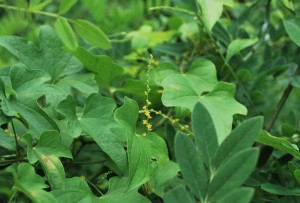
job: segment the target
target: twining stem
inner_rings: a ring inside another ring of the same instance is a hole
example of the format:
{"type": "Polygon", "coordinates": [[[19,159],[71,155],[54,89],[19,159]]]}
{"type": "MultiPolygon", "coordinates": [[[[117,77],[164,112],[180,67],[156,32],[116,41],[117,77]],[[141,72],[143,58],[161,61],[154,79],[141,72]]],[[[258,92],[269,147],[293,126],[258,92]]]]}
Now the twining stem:
{"type": "Polygon", "coordinates": [[[13,129],[14,136],[16,147],[16,153],[17,157],[20,157],[21,153],[20,152],[20,147],[18,143],[18,140],[17,135],[15,129],[14,123],[11,119],[12,130],[13,129]]]}
{"type": "Polygon", "coordinates": [[[102,197],[104,195],[101,191],[96,185],[86,178],[83,179],[86,180],[89,185],[92,186],[102,197]]]}
{"type": "Polygon", "coordinates": [[[59,17],[59,14],[46,12],[42,11],[35,10],[31,10],[27,8],[23,8],[12,6],[0,4],[0,8],[2,8],[6,9],[19,11],[32,13],[37,14],[39,14],[55,18],[59,17]]]}
{"type": "MultiPolygon", "coordinates": [[[[271,127],[272,128],[276,121],[278,117],[278,116],[282,110],[290,94],[293,89],[293,86],[290,84],[289,84],[283,93],[283,94],[277,105],[275,110],[268,123],[266,124],[265,129],[266,131],[270,131],[271,127]]],[[[299,75],[300,73],[300,68],[298,67],[295,73],[295,75],[299,75]]]]}

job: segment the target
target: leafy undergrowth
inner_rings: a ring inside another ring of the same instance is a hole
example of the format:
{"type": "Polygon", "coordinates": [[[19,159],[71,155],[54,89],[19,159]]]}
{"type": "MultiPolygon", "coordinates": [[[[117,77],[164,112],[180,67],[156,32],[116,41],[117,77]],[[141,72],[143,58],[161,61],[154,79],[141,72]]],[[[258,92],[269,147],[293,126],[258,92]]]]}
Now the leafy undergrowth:
{"type": "Polygon", "coordinates": [[[284,0],[277,1],[265,0],[250,1],[210,0],[129,1],[115,1],[71,0],[55,1],[26,0],[20,1],[0,1],[1,14],[0,43],[0,97],[1,101],[0,118],[0,202],[53,202],[146,203],[155,202],[176,203],[281,202],[299,202],[300,189],[299,148],[299,70],[300,22],[298,17],[300,8],[299,2],[284,0]]]}

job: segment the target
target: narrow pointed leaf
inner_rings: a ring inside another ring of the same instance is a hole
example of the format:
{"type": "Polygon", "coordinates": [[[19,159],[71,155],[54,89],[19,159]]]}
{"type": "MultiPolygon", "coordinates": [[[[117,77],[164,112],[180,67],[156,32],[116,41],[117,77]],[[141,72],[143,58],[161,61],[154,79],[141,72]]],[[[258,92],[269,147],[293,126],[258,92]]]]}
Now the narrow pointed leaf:
{"type": "Polygon", "coordinates": [[[197,103],[193,111],[192,116],[192,126],[195,137],[196,147],[197,145],[197,151],[199,151],[199,154],[201,158],[208,168],[212,165],[212,160],[215,155],[216,152],[218,147],[218,139],[213,121],[209,113],[203,104],[199,103],[197,103]]]}
{"type": "Polygon", "coordinates": [[[227,51],[226,60],[229,61],[234,55],[238,53],[242,50],[250,46],[251,46],[257,42],[259,40],[256,38],[252,39],[237,39],[231,42],[228,47],[227,51]]]}
{"type": "Polygon", "coordinates": [[[187,185],[194,195],[199,199],[204,199],[207,185],[208,178],[205,176],[207,175],[202,161],[201,160],[198,153],[197,153],[195,145],[187,135],[180,132],[176,135],[175,142],[175,152],[176,158],[180,166],[183,177],[187,185]]]}
{"type": "Polygon", "coordinates": [[[229,158],[240,151],[246,149],[244,148],[250,147],[258,136],[263,124],[263,118],[261,117],[255,117],[257,118],[252,118],[246,121],[236,128],[228,135],[219,148],[216,155],[215,161],[214,165],[217,169],[221,163],[223,163],[229,158]]]}
{"type": "Polygon", "coordinates": [[[74,24],[76,30],[79,36],[81,37],[87,42],[93,46],[95,46],[104,49],[109,49],[111,48],[111,44],[108,38],[105,34],[99,27],[92,23],[88,21],[84,20],[76,20],[74,24]]]}
{"type": "Polygon", "coordinates": [[[73,5],[78,1],[76,0],[62,0],[59,7],[59,13],[62,14],[68,12],[73,5]]]}
{"type": "Polygon", "coordinates": [[[217,169],[215,174],[213,177],[208,190],[208,195],[210,202],[214,202],[227,194],[234,189],[239,188],[247,179],[251,174],[255,167],[258,157],[258,149],[254,148],[250,148],[239,152],[231,157],[229,160],[217,169]]]}
{"type": "Polygon", "coordinates": [[[78,46],[78,43],[75,35],[70,25],[66,19],[61,17],[57,19],[55,23],[55,28],[56,32],[62,41],[66,46],[67,48],[71,50],[75,50],[78,46]]]}

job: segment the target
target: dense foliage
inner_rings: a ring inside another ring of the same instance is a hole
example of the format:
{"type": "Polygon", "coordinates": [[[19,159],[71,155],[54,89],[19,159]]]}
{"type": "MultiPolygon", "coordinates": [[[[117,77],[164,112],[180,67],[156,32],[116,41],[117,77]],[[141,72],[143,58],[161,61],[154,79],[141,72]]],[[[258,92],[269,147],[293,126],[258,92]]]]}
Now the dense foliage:
{"type": "Polygon", "coordinates": [[[51,202],[147,203],[152,202],[179,203],[278,202],[283,203],[300,202],[300,158],[299,147],[300,108],[299,104],[300,92],[300,56],[300,2],[295,0],[250,0],[246,1],[222,0],[129,0],[125,1],[109,0],[0,0],[0,101],[0,202],[51,202]]]}

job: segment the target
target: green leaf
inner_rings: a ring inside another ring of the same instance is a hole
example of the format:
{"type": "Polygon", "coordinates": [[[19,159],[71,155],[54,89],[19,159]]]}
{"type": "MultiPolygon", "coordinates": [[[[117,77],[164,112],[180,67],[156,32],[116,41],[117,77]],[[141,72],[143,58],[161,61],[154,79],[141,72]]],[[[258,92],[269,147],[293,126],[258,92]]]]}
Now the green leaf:
{"type": "Polygon", "coordinates": [[[187,185],[190,189],[193,194],[199,199],[203,199],[205,198],[208,179],[207,176],[203,163],[198,153],[197,153],[195,145],[187,135],[180,132],[176,134],[175,141],[175,153],[178,164],[179,163],[183,177],[187,185]]]}
{"type": "MultiPolygon", "coordinates": [[[[55,28],[56,32],[62,41],[66,46],[68,49],[72,50],[76,50],[77,46],[78,48],[78,43],[75,35],[71,27],[66,18],[60,17],[56,20],[54,27],[55,25],[55,28]]],[[[72,2],[68,0],[67,0],[67,2],[72,2]]]]}
{"type": "Polygon", "coordinates": [[[37,48],[34,43],[26,40],[22,38],[15,36],[0,36],[0,46],[2,46],[18,58],[24,64],[31,69],[41,69],[46,71],[51,77],[51,82],[58,80],[58,78],[66,75],[70,73],[70,71],[75,72],[79,71],[81,68],[81,63],[73,56],[62,49],[62,45],[59,39],[51,28],[47,26],[41,26],[39,36],[39,40],[40,44],[37,48]]]}
{"type": "MultiPolygon", "coordinates": [[[[114,111],[116,107],[114,101],[110,98],[104,97],[98,94],[91,94],[87,99],[85,103],[84,112],[82,116],[77,118],[79,121],[83,128],[96,142],[101,148],[117,165],[120,170],[120,174],[124,172],[127,164],[126,155],[123,145],[126,141],[125,132],[120,127],[114,120],[114,111]]],[[[128,117],[128,115],[125,116],[128,117]]]]}
{"type": "Polygon", "coordinates": [[[285,138],[281,137],[277,137],[273,136],[267,132],[262,130],[259,136],[256,140],[258,142],[265,145],[270,146],[283,152],[289,153],[290,154],[294,156],[295,158],[300,159],[300,155],[299,150],[297,146],[292,144],[285,138]]]}
{"type": "Polygon", "coordinates": [[[14,187],[17,190],[23,193],[28,197],[34,202],[38,203],[47,202],[56,202],[56,199],[49,193],[43,190],[43,189],[48,187],[47,186],[44,182],[43,178],[36,174],[34,170],[33,166],[27,163],[21,163],[18,167],[18,172],[14,187]]]}
{"type": "Polygon", "coordinates": [[[39,141],[37,145],[32,148],[32,141],[30,135],[26,134],[23,139],[24,139],[26,143],[28,148],[27,152],[28,156],[28,159],[31,164],[35,163],[38,160],[41,164],[52,188],[56,189],[61,187],[65,177],[64,168],[58,157],[72,158],[72,155],[69,149],[61,143],[61,140],[58,131],[45,131],[41,136],[39,141]]]}
{"type": "Polygon", "coordinates": [[[232,191],[227,194],[217,202],[220,203],[227,203],[232,202],[245,203],[249,203],[251,200],[254,193],[254,190],[251,188],[240,188],[232,191]]]}
{"type": "Polygon", "coordinates": [[[67,128],[70,136],[74,137],[75,138],[81,135],[82,129],[81,125],[78,119],[77,120],[76,109],[76,103],[75,99],[71,96],[69,95],[67,98],[59,103],[56,109],[58,112],[65,116],[68,121],[67,128]]]}
{"type": "Polygon", "coordinates": [[[68,94],[74,89],[78,90],[81,94],[87,97],[92,94],[94,93],[98,93],[99,91],[98,85],[96,81],[95,80],[95,75],[92,73],[79,73],[77,74],[69,75],[65,77],[56,83],[56,87],[65,92],[65,95],[68,94]]]}
{"type": "Polygon", "coordinates": [[[300,46],[300,19],[298,16],[297,18],[285,20],[283,20],[283,22],[285,29],[289,36],[291,40],[299,46],[300,46]]]}
{"type": "Polygon", "coordinates": [[[173,178],[179,174],[180,169],[177,163],[169,161],[168,165],[162,166],[156,166],[151,176],[149,184],[155,194],[161,197],[163,197],[165,193],[165,188],[168,187],[168,186],[173,178]]]}
{"type": "Polygon", "coordinates": [[[300,188],[289,188],[279,185],[277,185],[269,183],[265,183],[261,185],[261,189],[270,193],[278,195],[283,195],[285,196],[289,195],[296,196],[300,196],[300,188]]]}
{"type": "Polygon", "coordinates": [[[168,191],[165,195],[163,199],[165,203],[193,203],[195,202],[191,197],[184,186],[182,185],[180,185],[168,191]]]}
{"type": "Polygon", "coordinates": [[[148,180],[152,171],[151,162],[157,162],[158,165],[163,166],[168,164],[169,160],[168,156],[168,152],[166,144],[163,139],[153,132],[145,136],[135,135],[134,134],[133,138],[128,139],[128,152],[129,172],[130,184],[128,190],[131,190],[137,188],[148,180]]]}
{"type": "Polygon", "coordinates": [[[132,190],[137,188],[149,180],[151,171],[151,164],[150,162],[151,158],[148,153],[144,147],[142,140],[139,135],[135,135],[132,139],[128,141],[128,154],[129,172],[130,184],[129,182],[128,190],[132,190]]]}
{"type": "Polygon", "coordinates": [[[162,83],[165,78],[170,75],[178,73],[178,70],[176,70],[176,66],[174,64],[167,62],[161,62],[163,63],[159,63],[158,67],[152,71],[154,71],[154,80],[156,84],[161,86],[162,83]]]}
{"type": "Polygon", "coordinates": [[[27,123],[30,129],[37,139],[43,131],[55,129],[58,130],[58,126],[51,117],[44,112],[39,106],[36,101],[38,98],[45,94],[46,87],[43,83],[51,78],[49,76],[44,70],[30,70],[26,68],[23,64],[19,64],[12,67],[10,71],[10,79],[11,87],[6,87],[5,89],[3,82],[0,82],[1,87],[0,89],[0,93],[2,97],[2,109],[5,114],[10,116],[14,116],[17,114],[21,115],[27,123]],[[7,92],[8,98],[5,97],[7,92]]]}
{"type": "Polygon", "coordinates": [[[217,169],[219,165],[223,163],[235,154],[242,150],[246,149],[247,147],[251,147],[258,136],[262,128],[263,122],[263,118],[261,117],[256,117],[247,120],[236,128],[228,135],[219,148],[215,157],[215,160],[214,165],[217,169]]]}
{"type": "Polygon", "coordinates": [[[60,3],[59,9],[59,13],[62,14],[63,14],[69,11],[71,7],[75,4],[76,4],[77,0],[62,0],[60,3]]]}
{"type": "Polygon", "coordinates": [[[129,140],[135,135],[136,127],[136,123],[138,118],[138,114],[139,108],[137,103],[133,100],[127,97],[125,97],[123,106],[119,107],[115,112],[114,117],[117,123],[123,128],[124,128],[127,134],[127,140],[129,140]]]}
{"type": "Polygon", "coordinates": [[[216,72],[214,64],[206,59],[199,59],[194,61],[190,69],[190,71],[184,74],[173,74],[164,79],[162,83],[164,90],[162,97],[163,104],[168,107],[173,106],[183,107],[188,108],[191,112],[193,109],[195,104],[200,101],[206,108],[210,114],[215,125],[218,137],[218,141],[220,144],[229,133],[230,133],[232,124],[232,116],[239,113],[244,115],[248,112],[246,108],[235,100],[233,94],[234,86],[229,87],[228,83],[217,83],[216,72]]]}
{"type": "Polygon", "coordinates": [[[57,190],[54,189],[51,193],[56,199],[58,203],[74,202],[91,203],[95,203],[100,201],[97,198],[92,192],[88,185],[84,179],[78,177],[75,177],[71,178],[65,179],[61,188],[62,189],[57,190]]]}
{"type": "Polygon", "coordinates": [[[209,186],[208,193],[209,200],[212,202],[216,202],[231,191],[235,189],[240,187],[247,179],[255,168],[256,162],[258,158],[258,149],[254,148],[249,148],[251,149],[246,149],[239,152],[235,154],[216,170],[216,171],[209,186]]]}
{"type": "Polygon", "coordinates": [[[222,13],[223,9],[223,5],[224,5],[232,6],[232,0],[197,0],[201,8],[201,13],[203,17],[204,24],[209,33],[211,31],[213,27],[220,17],[222,13]],[[214,10],[213,11],[213,12],[210,11],[214,10]]]}
{"type": "Polygon", "coordinates": [[[212,164],[212,160],[215,155],[216,152],[218,147],[218,139],[213,121],[208,111],[203,104],[199,103],[197,103],[194,108],[192,115],[192,127],[195,138],[196,145],[199,152],[201,159],[208,168],[210,168],[212,164]]]}
{"type": "Polygon", "coordinates": [[[114,177],[109,180],[109,188],[108,193],[103,196],[102,195],[99,199],[99,203],[107,203],[120,202],[120,200],[125,203],[125,202],[136,203],[150,203],[151,201],[144,196],[139,193],[138,193],[137,189],[128,191],[129,178],[122,178],[114,177]]]}
{"type": "Polygon", "coordinates": [[[0,147],[13,151],[16,150],[16,143],[14,138],[12,134],[10,135],[5,132],[1,129],[0,130],[0,147]]]}
{"type": "Polygon", "coordinates": [[[115,79],[123,73],[123,69],[112,61],[109,57],[104,55],[102,56],[97,56],[92,54],[85,49],[81,47],[77,47],[76,51],[72,52],[74,56],[75,56],[84,64],[86,68],[96,74],[95,78],[100,88],[109,88],[114,79],[115,79]]]}
{"type": "Polygon", "coordinates": [[[85,41],[93,46],[98,47],[104,49],[109,49],[111,48],[111,44],[108,38],[105,34],[99,27],[88,21],[84,20],[75,20],[74,25],[75,29],[80,37],[82,37],[85,41]]]}
{"type": "Polygon", "coordinates": [[[251,46],[257,42],[259,40],[256,38],[252,38],[254,39],[237,39],[231,42],[228,47],[227,50],[226,61],[228,62],[231,58],[242,50],[250,46],[251,46]]]}

